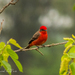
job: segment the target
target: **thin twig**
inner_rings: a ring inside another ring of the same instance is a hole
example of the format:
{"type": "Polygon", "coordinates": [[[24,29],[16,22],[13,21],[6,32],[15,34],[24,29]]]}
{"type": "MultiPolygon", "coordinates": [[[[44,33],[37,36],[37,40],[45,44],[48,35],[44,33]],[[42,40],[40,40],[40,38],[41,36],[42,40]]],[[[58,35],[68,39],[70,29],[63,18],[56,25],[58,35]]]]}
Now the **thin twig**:
{"type": "Polygon", "coordinates": [[[15,3],[14,0],[12,0],[7,4],[0,10],[0,15],[5,9],[6,8],[10,5],[14,5],[20,0],[17,0],[15,3]]]}
{"type": "Polygon", "coordinates": [[[0,34],[1,34],[3,22],[5,20],[3,19],[1,23],[0,34]]]}
{"type": "MultiPolygon", "coordinates": [[[[41,48],[46,47],[50,47],[60,45],[67,43],[67,40],[66,42],[56,43],[48,45],[40,46],[38,47],[41,48]]],[[[25,49],[26,48],[15,50],[14,52],[26,51],[33,50],[37,50],[39,48],[35,47],[37,48],[33,48],[25,49]]]]}
{"type": "Polygon", "coordinates": [[[38,50],[40,49],[36,49],[36,51],[38,51],[41,55],[45,55],[40,51],[38,50]]]}

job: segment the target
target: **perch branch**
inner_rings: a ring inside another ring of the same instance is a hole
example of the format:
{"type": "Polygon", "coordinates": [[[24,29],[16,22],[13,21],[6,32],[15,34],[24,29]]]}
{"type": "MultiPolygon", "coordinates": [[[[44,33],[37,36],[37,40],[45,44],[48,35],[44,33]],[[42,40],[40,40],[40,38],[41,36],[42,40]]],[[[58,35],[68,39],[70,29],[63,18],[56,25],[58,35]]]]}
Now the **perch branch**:
{"type": "MultiPolygon", "coordinates": [[[[24,49],[26,48],[15,50],[14,52],[27,51],[32,50],[36,50],[42,55],[44,54],[40,52],[36,46],[35,48],[24,49]]],[[[48,47],[50,47],[60,45],[67,43],[67,40],[66,42],[56,43],[51,44],[49,45],[39,46],[39,48],[48,47]]]]}
{"type": "Polygon", "coordinates": [[[18,0],[14,2],[14,0],[12,0],[7,4],[0,10],[0,14],[10,5],[14,5],[20,0],[18,0]]]}

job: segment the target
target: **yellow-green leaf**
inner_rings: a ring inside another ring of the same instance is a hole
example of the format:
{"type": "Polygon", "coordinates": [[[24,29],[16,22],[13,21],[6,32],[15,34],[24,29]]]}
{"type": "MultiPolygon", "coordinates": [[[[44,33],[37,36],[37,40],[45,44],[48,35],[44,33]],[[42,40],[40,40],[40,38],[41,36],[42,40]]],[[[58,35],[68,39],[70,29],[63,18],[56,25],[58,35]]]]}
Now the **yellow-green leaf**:
{"type": "Polygon", "coordinates": [[[65,54],[61,57],[61,61],[65,60],[63,59],[65,58],[69,59],[70,61],[70,59],[67,53],[65,54]]]}
{"type": "Polygon", "coordinates": [[[3,60],[7,62],[8,62],[8,60],[9,54],[7,53],[3,53],[3,60]]]}
{"type": "Polygon", "coordinates": [[[72,71],[72,75],[75,75],[75,63],[73,61],[70,65],[71,71],[72,71]]]}
{"type": "Polygon", "coordinates": [[[73,43],[73,41],[69,40],[71,41],[69,41],[65,44],[65,48],[66,47],[73,43]]]}
{"type": "Polygon", "coordinates": [[[71,38],[62,38],[65,40],[69,40],[71,38]]]}
{"type": "Polygon", "coordinates": [[[12,72],[11,67],[11,65],[7,62],[3,60],[2,63],[2,64],[5,69],[9,74],[10,75],[11,75],[11,70],[12,72]]]}
{"type": "Polygon", "coordinates": [[[75,37],[72,33],[72,36],[75,40],[75,37]]]}
{"type": "Polygon", "coordinates": [[[11,38],[9,41],[10,43],[21,49],[22,47],[16,42],[17,41],[11,38]]]}
{"type": "Polygon", "coordinates": [[[7,49],[8,54],[9,52],[10,57],[14,59],[18,59],[18,55],[11,49],[7,49]]]}
{"type": "Polygon", "coordinates": [[[18,60],[14,59],[13,60],[18,68],[20,72],[23,72],[23,68],[21,64],[18,60]]]}
{"type": "Polygon", "coordinates": [[[59,73],[61,74],[59,75],[66,75],[68,70],[68,65],[70,61],[69,59],[65,58],[61,61],[60,69],[59,73]]]}
{"type": "Polygon", "coordinates": [[[69,56],[71,58],[75,58],[75,53],[69,53],[68,57],[69,56]]]}
{"type": "Polygon", "coordinates": [[[68,54],[71,53],[75,53],[75,45],[73,45],[70,49],[68,53],[68,54]]]}
{"type": "Polygon", "coordinates": [[[0,68],[2,65],[2,63],[1,63],[3,59],[3,55],[1,53],[0,58],[0,68]]]}
{"type": "Polygon", "coordinates": [[[67,46],[64,51],[64,55],[72,46],[72,44],[71,44],[67,46]]]}
{"type": "Polygon", "coordinates": [[[75,41],[71,38],[62,38],[65,40],[70,41],[70,40],[74,42],[75,41]]]}
{"type": "Polygon", "coordinates": [[[10,45],[6,45],[2,53],[3,57],[3,61],[4,59],[7,63],[8,61],[8,59],[9,55],[7,51],[8,48],[11,49],[11,46],[10,45]]]}
{"type": "Polygon", "coordinates": [[[1,54],[3,47],[4,49],[5,44],[6,43],[2,42],[0,44],[0,54],[1,54]]]}

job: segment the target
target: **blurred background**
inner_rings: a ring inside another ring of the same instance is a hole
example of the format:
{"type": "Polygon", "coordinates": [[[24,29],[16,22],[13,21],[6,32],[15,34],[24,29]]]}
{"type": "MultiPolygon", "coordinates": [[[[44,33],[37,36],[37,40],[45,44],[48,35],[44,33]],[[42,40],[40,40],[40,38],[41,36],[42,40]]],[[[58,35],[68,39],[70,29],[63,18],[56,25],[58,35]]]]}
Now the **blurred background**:
{"type": "MultiPolygon", "coordinates": [[[[72,33],[73,34],[75,35],[75,12],[74,10],[75,0],[19,0],[19,2],[15,5],[11,5],[3,11],[4,12],[0,14],[0,22],[4,19],[3,25],[3,29],[0,36],[0,42],[5,42],[5,43],[11,38],[13,38],[23,47],[27,46],[28,42],[31,38],[34,33],[38,30],[41,25],[43,25],[47,26],[48,30],[48,39],[46,43],[44,44],[48,44],[64,42],[63,38],[66,37],[71,37],[72,33]]],[[[43,52],[44,56],[41,55],[41,54],[34,50],[32,51],[20,52],[16,53],[19,55],[19,60],[21,63],[23,67],[23,73],[19,72],[15,64],[9,56],[9,62],[12,66],[12,75],[58,75],[59,73],[60,64],[61,60],[61,56],[63,55],[63,50],[65,49],[64,45],[59,45],[57,46],[56,46],[48,48],[40,48],[39,50],[43,52]]],[[[0,9],[12,0],[0,0],[0,9]]],[[[8,73],[4,71],[5,72],[0,72],[0,75],[8,75],[8,73]]],[[[19,49],[13,46],[12,47],[13,50],[19,49]]],[[[4,68],[1,68],[0,71],[4,70],[4,68]]]]}

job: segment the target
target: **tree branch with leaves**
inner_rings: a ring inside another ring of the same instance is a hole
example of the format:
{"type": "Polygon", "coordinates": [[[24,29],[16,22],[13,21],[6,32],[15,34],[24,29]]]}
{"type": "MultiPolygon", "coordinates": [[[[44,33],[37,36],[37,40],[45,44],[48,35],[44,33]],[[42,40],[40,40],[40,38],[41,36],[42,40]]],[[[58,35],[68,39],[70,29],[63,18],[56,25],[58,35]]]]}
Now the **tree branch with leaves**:
{"type": "MultiPolygon", "coordinates": [[[[18,56],[16,53],[17,52],[23,51],[36,50],[43,55],[43,53],[39,51],[40,50],[36,47],[37,48],[33,48],[25,49],[25,47],[23,48],[16,42],[17,41],[11,38],[9,41],[8,40],[6,46],[4,42],[1,42],[0,45],[0,63],[1,65],[0,66],[3,66],[10,75],[11,75],[11,70],[12,70],[11,66],[8,62],[8,57],[10,56],[13,61],[14,61],[20,72],[23,72],[23,68],[21,64],[18,60],[19,57],[18,56]],[[17,50],[13,50],[11,49],[11,45],[9,44],[12,44],[20,49],[17,50]]],[[[65,49],[63,53],[63,56],[61,58],[61,62],[59,74],[62,75],[68,75],[66,74],[70,75],[74,75],[75,74],[74,70],[75,72],[74,67],[75,69],[74,65],[75,67],[75,44],[74,46],[75,40],[75,36],[73,35],[72,34],[72,38],[64,38],[64,40],[68,40],[66,42],[56,43],[55,43],[48,45],[43,46],[39,46],[39,48],[48,47],[56,46],[60,45],[65,44],[65,49]]]]}
{"type": "MultiPolygon", "coordinates": [[[[16,52],[27,51],[34,50],[38,51],[42,56],[44,54],[40,51],[39,50],[40,48],[47,47],[51,47],[60,45],[65,44],[65,49],[63,53],[63,56],[61,57],[61,61],[59,73],[61,75],[75,75],[75,37],[72,33],[72,38],[65,38],[63,39],[67,41],[66,42],[56,43],[51,44],[42,46],[39,46],[39,48],[35,47],[37,48],[33,48],[25,49],[25,47],[23,48],[15,41],[17,40],[11,39],[13,38],[9,39],[9,42],[8,40],[6,45],[4,42],[0,42],[0,67],[2,67],[2,65],[9,74],[10,75],[11,75],[12,69],[11,65],[8,63],[8,57],[12,57],[11,58],[14,62],[18,68],[20,72],[23,72],[23,68],[21,64],[18,59],[19,59],[19,57],[16,52]],[[17,50],[13,50],[11,49],[11,45],[9,44],[12,44],[20,49],[17,50]]],[[[15,5],[19,0],[14,1],[16,0],[12,0],[7,4],[0,10],[0,15],[8,6],[12,5],[15,5]]],[[[0,34],[2,30],[2,28],[3,20],[1,23],[0,34]]],[[[75,11],[75,7],[74,5],[74,9],[75,11]]]]}

